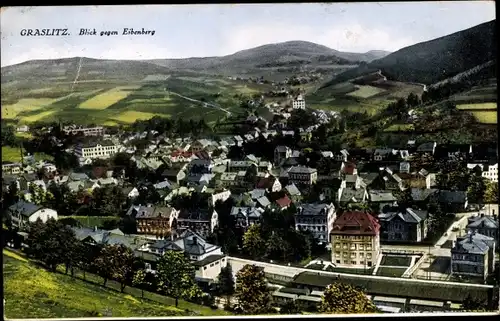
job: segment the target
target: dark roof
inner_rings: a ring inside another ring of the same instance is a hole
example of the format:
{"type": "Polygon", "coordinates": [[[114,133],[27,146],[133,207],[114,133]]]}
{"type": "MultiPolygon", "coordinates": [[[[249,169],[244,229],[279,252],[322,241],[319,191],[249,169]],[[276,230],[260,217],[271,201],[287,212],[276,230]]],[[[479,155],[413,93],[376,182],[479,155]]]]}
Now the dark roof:
{"type": "Polygon", "coordinates": [[[205,266],[209,264],[219,260],[226,256],[224,255],[210,255],[208,256],[202,260],[193,262],[193,265],[198,266],[198,267],[205,266]]]}
{"type": "Polygon", "coordinates": [[[354,286],[363,288],[368,295],[377,295],[408,298],[417,298],[432,300],[437,300],[457,302],[462,302],[470,294],[472,298],[482,301],[486,301],[488,297],[488,289],[470,286],[466,284],[444,284],[436,282],[432,283],[414,282],[410,279],[403,280],[399,280],[395,278],[387,279],[376,279],[372,278],[368,279],[360,278],[358,276],[342,275],[338,278],[334,275],[328,275],[318,272],[302,272],[295,277],[293,283],[298,284],[314,286],[322,288],[336,282],[346,283],[354,286]]]}
{"type": "Polygon", "coordinates": [[[455,245],[451,250],[452,253],[460,253],[479,254],[483,254],[487,253],[490,248],[494,247],[495,239],[478,233],[473,232],[463,237],[457,238],[455,245]]]}
{"type": "Polygon", "coordinates": [[[416,210],[409,208],[405,209],[407,210],[401,211],[392,211],[384,213],[379,213],[378,217],[380,221],[390,221],[397,217],[407,223],[419,223],[426,219],[428,215],[427,211],[420,210],[416,210]]]}
{"type": "Polygon", "coordinates": [[[292,202],[290,198],[286,195],[285,196],[275,201],[281,208],[289,206],[292,202]]]}
{"type": "Polygon", "coordinates": [[[133,210],[136,214],[135,217],[138,218],[151,218],[162,217],[169,218],[173,209],[171,207],[155,206],[138,206],[133,208],[133,210]]]}
{"type": "Polygon", "coordinates": [[[38,205],[24,201],[25,200],[21,200],[9,207],[9,211],[12,213],[16,213],[20,214],[20,215],[28,218],[29,217],[34,213],[39,210],[43,208],[42,207],[38,205]]]}
{"type": "Polygon", "coordinates": [[[468,219],[468,223],[467,228],[478,229],[476,228],[481,228],[498,229],[499,227],[499,223],[496,217],[490,216],[484,216],[483,215],[474,217],[468,219]]]}
{"type": "Polygon", "coordinates": [[[82,147],[85,148],[91,148],[95,147],[99,145],[104,146],[115,146],[115,145],[112,141],[108,140],[96,140],[94,141],[89,141],[82,144],[82,147]]]}
{"type": "Polygon", "coordinates": [[[210,221],[212,214],[207,210],[203,210],[199,209],[197,210],[182,210],[179,214],[177,219],[180,220],[184,220],[203,221],[210,221]]]}
{"type": "Polygon", "coordinates": [[[465,203],[467,198],[467,193],[464,191],[455,191],[441,190],[439,193],[439,199],[441,202],[454,203],[465,203]]]}
{"type": "Polygon", "coordinates": [[[365,212],[357,211],[348,211],[343,213],[337,218],[333,224],[332,234],[355,235],[377,235],[380,229],[380,225],[375,218],[371,215],[365,212]]]}
{"type": "Polygon", "coordinates": [[[298,206],[297,216],[298,215],[325,215],[327,210],[330,205],[325,203],[303,203],[298,206]]]}

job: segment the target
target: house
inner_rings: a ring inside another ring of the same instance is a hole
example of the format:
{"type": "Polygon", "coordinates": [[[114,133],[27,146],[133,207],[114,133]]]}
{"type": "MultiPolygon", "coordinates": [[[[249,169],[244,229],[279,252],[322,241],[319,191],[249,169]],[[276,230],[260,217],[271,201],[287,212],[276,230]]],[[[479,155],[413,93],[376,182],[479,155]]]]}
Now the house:
{"type": "Polygon", "coordinates": [[[279,209],[283,210],[287,208],[292,204],[292,200],[286,195],[281,198],[275,201],[275,203],[279,209]]]}
{"type": "Polygon", "coordinates": [[[170,236],[173,222],[178,217],[178,212],[174,207],[152,206],[133,206],[131,215],[136,219],[137,233],[144,234],[154,235],[158,237],[163,238],[170,236]]]}
{"type": "Polygon", "coordinates": [[[262,214],[265,213],[263,209],[255,207],[237,207],[235,206],[231,208],[230,215],[235,218],[236,226],[243,228],[245,230],[252,225],[258,223],[262,214]]]}
{"type": "Polygon", "coordinates": [[[394,206],[397,201],[397,200],[392,191],[384,190],[369,190],[368,195],[369,202],[377,208],[380,213],[381,210],[382,212],[385,207],[390,206],[394,206]]]}
{"type": "Polygon", "coordinates": [[[270,192],[277,192],[281,190],[282,186],[278,179],[274,177],[267,177],[261,179],[257,182],[256,187],[258,189],[264,189],[270,192]]]}
{"type": "Polygon", "coordinates": [[[348,204],[349,203],[362,203],[366,202],[368,198],[368,194],[366,189],[364,188],[355,189],[353,188],[341,188],[343,187],[339,188],[338,197],[338,202],[343,206],[348,204]]]}
{"type": "Polygon", "coordinates": [[[302,196],[301,192],[300,191],[295,184],[292,183],[292,184],[285,186],[285,188],[284,188],[286,192],[289,196],[293,202],[298,202],[301,200],[302,196]]]}
{"type": "Polygon", "coordinates": [[[85,127],[73,125],[68,125],[70,126],[64,126],[63,128],[63,132],[67,135],[74,135],[81,134],[84,136],[100,136],[104,135],[105,131],[104,127],[100,126],[89,127],[85,127]]]}
{"type": "Polygon", "coordinates": [[[305,100],[302,95],[298,95],[292,102],[292,108],[295,109],[305,109],[305,100]]]}
{"type": "Polygon", "coordinates": [[[212,192],[209,198],[209,202],[211,206],[215,206],[216,202],[218,201],[225,202],[231,195],[231,190],[221,189],[220,190],[216,190],[212,192]]]}
{"type": "Polygon", "coordinates": [[[233,187],[239,185],[239,181],[237,179],[238,174],[236,173],[222,173],[219,178],[216,182],[217,187],[226,188],[233,187]]]}
{"type": "Polygon", "coordinates": [[[343,162],[340,169],[340,176],[349,175],[357,175],[358,172],[355,164],[351,162],[343,162]]]}
{"type": "Polygon", "coordinates": [[[475,232],[479,234],[491,237],[497,242],[499,241],[499,224],[497,216],[488,216],[482,214],[469,218],[468,221],[467,230],[471,232],[475,232]]]}
{"type": "Polygon", "coordinates": [[[162,171],[164,172],[160,175],[164,178],[177,184],[179,184],[179,182],[185,179],[186,175],[182,168],[172,168],[164,171],[162,171]]]}
{"type": "Polygon", "coordinates": [[[391,156],[395,155],[393,154],[394,150],[390,148],[386,148],[382,149],[375,149],[373,156],[373,159],[376,161],[380,161],[385,160],[391,156]]]}
{"type": "Polygon", "coordinates": [[[384,212],[380,213],[378,217],[381,227],[381,240],[386,241],[420,242],[424,240],[427,236],[428,230],[428,212],[426,211],[409,208],[402,210],[396,207],[384,212]]]}
{"type": "Polygon", "coordinates": [[[102,140],[104,141],[86,142],[88,143],[78,144],[75,149],[75,154],[80,158],[88,158],[92,159],[103,158],[108,158],[114,154],[118,152],[118,146],[109,140],[102,140]]]}
{"type": "Polygon", "coordinates": [[[190,175],[191,174],[210,174],[213,167],[212,161],[209,159],[192,159],[188,166],[190,175]]]}
{"type": "Polygon", "coordinates": [[[8,212],[12,219],[13,225],[23,230],[27,223],[36,221],[39,219],[43,222],[47,222],[47,220],[51,218],[57,220],[58,216],[57,211],[24,201],[25,200],[21,200],[16,203],[8,208],[8,212]]]}
{"type": "Polygon", "coordinates": [[[465,191],[458,191],[440,190],[437,196],[438,201],[443,207],[443,208],[449,212],[453,212],[457,213],[465,211],[468,205],[467,192],[465,191]]]}
{"type": "Polygon", "coordinates": [[[122,188],[122,191],[125,196],[130,199],[133,199],[139,196],[140,195],[139,191],[136,187],[130,186],[131,187],[126,187],[122,188]]]}
{"type": "Polygon", "coordinates": [[[467,236],[457,238],[451,250],[451,275],[476,276],[486,279],[487,276],[494,271],[495,242],[493,238],[472,232],[465,235],[467,236]]]}
{"type": "Polygon", "coordinates": [[[370,268],[375,266],[381,254],[380,243],[380,226],[376,219],[368,213],[359,211],[348,211],[341,214],[334,222],[330,237],[332,249],[331,251],[332,261],[336,267],[370,268]]]}
{"type": "Polygon", "coordinates": [[[435,142],[427,142],[422,144],[420,144],[417,148],[415,153],[422,154],[434,155],[437,145],[437,143],[435,142]]]}
{"type": "Polygon", "coordinates": [[[294,184],[297,185],[311,185],[317,182],[317,171],[316,169],[303,166],[293,166],[288,172],[288,176],[289,182],[294,184]]]}
{"type": "Polygon", "coordinates": [[[410,173],[410,162],[404,161],[399,163],[399,173],[410,173]]]}
{"type": "Polygon", "coordinates": [[[147,269],[154,273],[156,269],[156,260],[167,251],[181,251],[188,257],[196,268],[195,279],[199,282],[211,282],[215,281],[220,273],[222,268],[227,266],[227,259],[220,247],[207,242],[202,236],[191,230],[187,230],[174,240],[161,240],[143,245],[136,253],[137,256],[143,256],[144,253],[149,254],[145,260],[147,269]]]}
{"type": "Polygon", "coordinates": [[[494,163],[496,164],[490,164],[483,166],[482,172],[481,176],[493,182],[498,182],[498,163],[494,163]]]}
{"type": "Polygon", "coordinates": [[[189,150],[190,152],[195,153],[202,151],[204,151],[208,146],[212,145],[212,142],[210,140],[204,139],[198,139],[200,140],[195,140],[191,145],[190,149],[189,150]]]}
{"type": "Polygon", "coordinates": [[[437,159],[460,160],[460,159],[467,160],[472,153],[472,144],[447,144],[445,145],[438,145],[436,148],[434,157],[437,159]]]}
{"type": "Polygon", "coordinates": [[[472,152],[468,160],[472,163],[487,163],[492,161],[497,161],[498,157],[498,149],[497,142],[492,143],[486,143],[476,144],[472,145],[472,152]]]}
{"type": "Polygon", "coordinates": [[[218,222],[218,213],[214,210],[212,211],[204,209],[181,209],[176,220],[175,220],[173,224],[175,229],[179,231],[186,230],[188,229],[204,237],[208,236],[214,229],[218,222]]]}
{"type": "Polygon", "coordinates": [[[347,162],[350,154],[349,153],[346,149],[342,149],[333,156],[336,161],[347,162]]]}
{"type": "Polygon", "coordinates": [[[17,174],[21,173],[22,169],[22,165],[21,163],[3,162],[2,163],[2,173],[17,175],[17,174]]]}
{"type": "Polygon", "coordinates": [[[411,196],[416,205],[421,208],[426,207],[426,206],[432,198],[436,198],[439,193],[439,189],[429,189],[415,188],[411,188],[411,196]]]}
{"type": "Polygon", "coordinates": [[[289,147],[285,146],[277,146],[274,151],[274,165],[276,166],[280,166],[284,160],[288,159],[288,158],[292,157],[292,151],[289,147]]]}
{"type": "Polygon", "coordinates": [[[297,207],[297,211],[295,214],[295,229],[298,231],[310,231],[318,242],[325,244],[330,241],[330,233],[332,225],[336,218],[336,212],[333,204],[321,203],[303,203],[297,207]]]}

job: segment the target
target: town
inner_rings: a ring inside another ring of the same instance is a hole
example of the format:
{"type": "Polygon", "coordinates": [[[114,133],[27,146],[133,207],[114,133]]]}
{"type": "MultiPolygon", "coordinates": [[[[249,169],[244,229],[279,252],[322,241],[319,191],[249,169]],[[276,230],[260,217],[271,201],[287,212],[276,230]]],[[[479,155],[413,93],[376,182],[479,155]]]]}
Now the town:
{"type": "Polygon", "coordinates": [[[257,115],[249,116],[237,126],[240,135],[217,135],[202,121],[197,124],[158,118],[134,123],[130,128],[89,127],[57,124],[16,130],[30,133],[52,160],[35,160],[31,155],[22,155],[22,163],[2,163],[5,247],[43,262],[56,272],[58,265],[66,265],[65,272],[85,271],[120,283],[121,292],[128,286],[173,297],[177,303],[181,299],[244,314],[312,312],[319,311],[323,296],[350,293],[343,300],[362,300],[355,294],[361,289],[366,303],[360,311],[336,310],[344,313],[487,310],[497,308],[498,300],[498,164],[496,144],[438,144],[432,141],[408,141],[405,147],[352,148],[340,146],[326,150],[317,149],[331,131],[346,131],[346,124],[341,113],[313,111],[307,108],[305,98],[299,94],[281,105],[275,104],[266,107],[275,115],[270,122],[257,115]]]}

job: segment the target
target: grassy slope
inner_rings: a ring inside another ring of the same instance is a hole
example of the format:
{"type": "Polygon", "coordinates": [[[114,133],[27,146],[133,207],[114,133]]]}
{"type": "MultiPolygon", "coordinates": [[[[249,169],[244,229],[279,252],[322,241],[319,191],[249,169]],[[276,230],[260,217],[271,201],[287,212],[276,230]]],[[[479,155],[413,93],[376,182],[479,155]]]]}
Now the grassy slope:
{"type": "Polygon", "coordinates": [[[227,314],[222,311],[213,311],[208,308],[187,303],[181,301],[179,308],[142,299],[118,292],[65,275],[54,273],[50,273],[43,269],[36,266],[17,254],[4,249],[3,254],[4,282],[5,314],[7,318],[56,318],[89,317],[97,313],[104,315],[108,311],[115,317],[177,316],[190,315],[184,309],[196,310],[196,314],[208,315],[216,313],[227,314]]]}
{"type": "MultiPolygon", "coordinates": [[[[20,153],[19,148],[15,148],[8,146],[2,146],[2,161],[19,162],[21,161],[21,157],[20,153]]],[[[53,159],[53,157],[49,155],[42,153],[35,153],[34,158],[35,156],[35,160],[43,160],[45,159],[49,160],[53,159]]]]}

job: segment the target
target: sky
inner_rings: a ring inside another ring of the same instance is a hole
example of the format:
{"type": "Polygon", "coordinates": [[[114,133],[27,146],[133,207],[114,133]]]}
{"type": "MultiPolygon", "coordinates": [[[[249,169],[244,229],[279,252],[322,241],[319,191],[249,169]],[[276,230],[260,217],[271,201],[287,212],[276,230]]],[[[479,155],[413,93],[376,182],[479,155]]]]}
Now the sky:
{"type": "Polygon", "coordinates": [[[437,38],[495,19],[495,1],[478,1],[432,2],[353,3],[257,4],[161,5],[48,7],[16,7],[2,8],[0,15],[1,31],[1,67],[35,59],[50,59],[82,56],[105,59],[149,59],[221,56],[265,44],[296,40],[311,41],[340,51],[355,52],[365,52],[371,50],[395,51],[412,44],[437,38]],[[67,28],[71,36],[34,37],[21,36],[21,29],[67,28]],[[78,36],[81,28],[95,28],[97,32],[117,30],[119,35],[112,36],[78,36]],[[123,28],[154,30],[154,35],[122,36],[123,28]]]}

